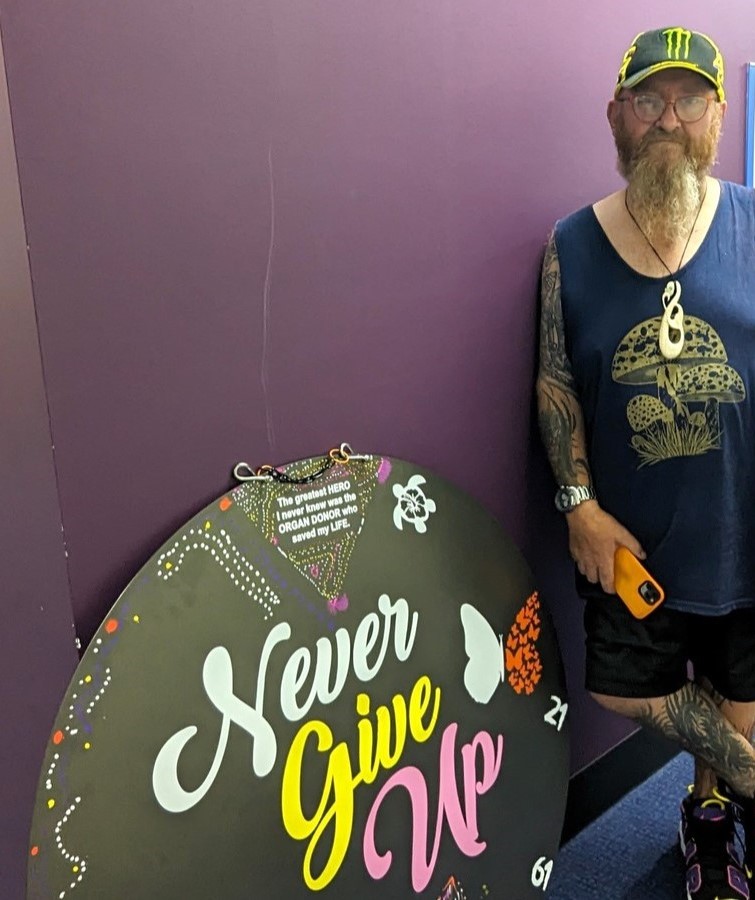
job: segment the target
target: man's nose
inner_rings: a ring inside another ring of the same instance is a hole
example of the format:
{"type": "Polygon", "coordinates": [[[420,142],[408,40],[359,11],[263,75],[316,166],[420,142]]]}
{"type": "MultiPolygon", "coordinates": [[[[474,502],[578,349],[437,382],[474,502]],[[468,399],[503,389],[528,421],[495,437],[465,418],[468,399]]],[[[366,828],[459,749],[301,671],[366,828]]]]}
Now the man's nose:
{"type": "Polygon", "coordinates": [[[674,105],[674,101],[667,101],[664,109],[656,124],[660,128],[667,132],[671,132],[675,131],[680,127],[681,123],[675,112],[674,105]]]}

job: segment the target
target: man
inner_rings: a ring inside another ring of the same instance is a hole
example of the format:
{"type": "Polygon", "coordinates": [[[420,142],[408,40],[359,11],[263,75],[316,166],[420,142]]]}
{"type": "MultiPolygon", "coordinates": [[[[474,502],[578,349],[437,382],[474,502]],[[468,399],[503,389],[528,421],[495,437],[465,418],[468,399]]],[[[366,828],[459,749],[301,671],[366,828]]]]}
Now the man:
{"type": "Polygon", "coordinates": [[[687,867],[686,897],[696,900],[741,900],[749,897],[746,866],[735,842],[735,814],[742,812],[749,860],[755,853],[752,798],[755,794],[755,753],[750,740],[755,718],[755,194],[739,186],[710,178],[726,108],[721,53],[708,36],[677,27],[640,33],[626,53],[607,113],[627,187],[558,222],[547,246],[543,269],[540,361],[537,388],[541,432],[559,488],[556,506],[565,514],[579,593],[586,598],[587,688],[599,703],[675,740],[697,758],[692,795],[683,800],[680,836],[687,867]],[[621,544],[634,553],[665,590],[667,601],[644,619],[635,619],[614,592],[614,552],[621,544]]]}

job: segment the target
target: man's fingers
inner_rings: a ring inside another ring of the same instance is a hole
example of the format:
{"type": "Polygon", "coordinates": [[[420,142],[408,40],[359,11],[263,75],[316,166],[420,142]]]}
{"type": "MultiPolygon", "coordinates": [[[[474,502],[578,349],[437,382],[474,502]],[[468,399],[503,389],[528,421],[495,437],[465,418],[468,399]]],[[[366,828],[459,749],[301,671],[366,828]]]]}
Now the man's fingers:
{"type": "Polygon", "coordinates": [[[622,542],[638,559],[646,559],[646,553],[637,539],[627,531],[624,539],[622,542]]]}

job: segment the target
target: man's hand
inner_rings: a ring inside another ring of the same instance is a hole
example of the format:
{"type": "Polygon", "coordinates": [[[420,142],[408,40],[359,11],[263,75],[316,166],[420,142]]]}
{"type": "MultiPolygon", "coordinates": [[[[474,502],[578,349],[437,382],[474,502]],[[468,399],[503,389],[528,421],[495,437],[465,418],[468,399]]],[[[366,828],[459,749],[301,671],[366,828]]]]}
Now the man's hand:
{"type": "Polygon", "coordinates": [[[566,515],[569,532],[569,550],[580,572],[592,583],[600,583],[603,590],[610,594],[614,594],[614,554],[617,547],[621,545],[626,547],[640,559],[644,559],[646,554],[637,539],[613,517],[601,509],[597,501],[593,500],[581,503],[571,512],[566,515]]]}

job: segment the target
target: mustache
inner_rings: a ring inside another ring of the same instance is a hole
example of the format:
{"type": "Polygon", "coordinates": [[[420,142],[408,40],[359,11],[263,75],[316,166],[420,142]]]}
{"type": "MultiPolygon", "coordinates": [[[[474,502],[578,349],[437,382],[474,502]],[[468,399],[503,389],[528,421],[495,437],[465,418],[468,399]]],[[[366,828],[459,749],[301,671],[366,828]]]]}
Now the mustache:
{"type": "Polygon", "coordinates": [[[688,138],[680,129],[673,132],[666,132],[660,129],[653,129],[643,137],[638,146],[638,150],[642,150],[646,147],[659,142],[672,142],[677,143],[686,148],[688,144],[688,138]]]}

